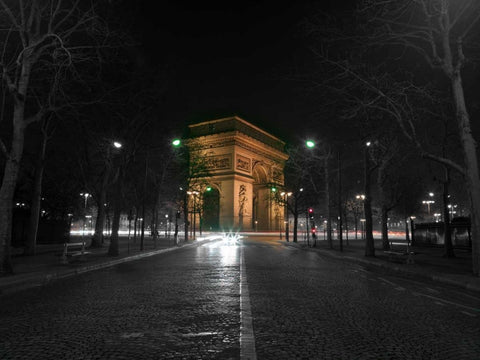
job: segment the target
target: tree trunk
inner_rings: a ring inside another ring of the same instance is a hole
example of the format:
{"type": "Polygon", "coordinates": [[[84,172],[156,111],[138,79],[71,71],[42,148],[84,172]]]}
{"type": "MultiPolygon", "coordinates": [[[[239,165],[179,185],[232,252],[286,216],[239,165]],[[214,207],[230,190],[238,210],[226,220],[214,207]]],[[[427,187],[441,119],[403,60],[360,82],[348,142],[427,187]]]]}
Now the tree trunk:
{"type": "Polygon", "coordinates": [[[7,273],[13,273],[13,267],[11,261],[11,251],[10,251],[12,231],[12,215],[13,197],[17,180],[18,174],[19,160],[18,155],[11,151],[9,160],[7,158],[5,169],[2,185],[0,192],[0,239],[1,243],[0,250],[0,256],[1,266],[0,271],[7,273]]]}
{"type": "Polygon", "coordinates": [[[327,240],[329,248],[332,249],[333,247],[332,234],[332,230],[331,217],[332,219],[330,200],[329,174],[328,163],[328,157],[325,157],[324,165],[325,167],[325,201],[327,208],[327,240]]]}
{"type": "Polygon", "coordinates": [[[183,206],[184,218],[184,241],[185,243],[188,242],[188,235],[189,223],[188,216],[189,214],[188,209],[187,194],[185,193],[183,206]]]}
{"type": "Polygon", "coordinates": [[[463,89],[460,73],[456,73],[451,77],[453,94],[455,101],[457,117],[457,121],[459,126],[460,136],[465,157],[467,189],[469,194],[470,206],[472,245],[472,270],[474,275],[480,276],[480,180],[478,166],[478,162],[476,150],[476,143],[473,137],[468,113],[466,107],[463,89]]]}
{"type": "Polygon", "coordinates": [[[355,212],[354,215],[354,222],[355,236],[355,240],[358,240],[358,216],[355,212]]]}
{"type": "Polygon", "coordinates": [[[115,202],[113,218],[112,223],[112,232],[111,232],[109,248],[108,253],[111,256],[118,256],[119,254],[119,236],[118,232],[119,230],[121,210],[120,205],[118,200],[115,201],[115,202]]]}
{"type": "Polygon", "coordinates": [[[137,236],[138,220],[137,212],[137,208],[135,208],[134,226],[134,236],[133,240],[134,244],[136,244],[137,236]]]}
{"type": "Polygon", "coordinates": [[[46,148],[48,139],[47,133],[45,131],[43,134],[40,152],[36,163],[34,179],[32,200],[31,205],[31,210],[27,234],[25,253],[27,255],[34,255],[36,252],[36,244],[39,221],[41,209],[42,188],[42,184],[44,168],[46,148]]]}
{"type": "Polygon", "coordinates": [[[23,106],[14,109],[14,125],[12,143],[12,147],[5,163],[2,185],[0,189],[0,245],[0,271],[7,273],[13,273],[13,268],[11,260],[11,252],[12,222],[12,213],[13,199],[18,177],[19,167],[23,152],[24,145],[23,106]]]}
{"type": "Polygon", "coordinates": [[[111,170],[110,160],[108,160],[107,163],[104,175],[102,180],[101,187],[97,200],[97,216],[95,228],[95,232],[92,238],[91,246],[95,248],[101,248],[103,241],[103,233],[105,221],[105,215],[106,211],[105,206],[107,198],[107,188],[111,170]]]}
{"type": "Polygon", "coordinates": [[[345,208],[344,214],[345,230],[345,235],[346,245],[349,246],[349,232],[348,221],[348,217],[346,207],[345,208]]]}
{"type": "Polygon", "coordinates": [[[387,208],[384,204],[381,209],[381,215],[382,221],[381,219],[382,233],[382,247],[384,251],[386,251],[390,250],[390,245],[388,235],[388,210],[387,208]]]}
{"type": "Polygon", "coordinates": [[[31,67],[30,58],[33,48],[23,51],[21,72],[17,79],[17,92],[14,96],[14,106],[12,122],[12,132],[11,149],[7,156],[4,169],[2,184],[0,190],[0,271],[7,273],[13,273],[13,268],[11,260],[12,214],[13,199],[18,177],[20,163],[23,155],[25,136],[25,101],[30,77],[31,67]]]}
{"type": "Polygon", "coordinates": [[[341,168],[341,158],[340,151],[338,151],[337,165],[338,165],[338,200],[338,234],[339,246],[341,253],[343,250],[343,244],[342,213],[342,208],[341,193],[342,189],[341,168]]]}
{"type": "Polygon", "coordinates": [[[298,204],[296,199],[295,198],[294,209],[294,221],[293,238],[293,242],[297,243],[298,237],[297,238],[298,224],[298,204]]]}

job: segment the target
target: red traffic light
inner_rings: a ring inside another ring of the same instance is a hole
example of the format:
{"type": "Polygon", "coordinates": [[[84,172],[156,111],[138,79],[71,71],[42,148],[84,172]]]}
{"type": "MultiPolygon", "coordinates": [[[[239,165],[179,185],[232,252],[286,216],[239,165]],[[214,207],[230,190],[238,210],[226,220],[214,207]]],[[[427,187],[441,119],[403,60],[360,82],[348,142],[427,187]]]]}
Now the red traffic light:
{"type": "Polygon", "coordinates": [[[313,213],[313,208],[309,208],[308,211],[309,213],[313,213]]]}
{"type": "Polygon", "coordinates": [[[316,233],[316,228],[312,228],[312,233],[316,234],[314,233],[316,233]]]}

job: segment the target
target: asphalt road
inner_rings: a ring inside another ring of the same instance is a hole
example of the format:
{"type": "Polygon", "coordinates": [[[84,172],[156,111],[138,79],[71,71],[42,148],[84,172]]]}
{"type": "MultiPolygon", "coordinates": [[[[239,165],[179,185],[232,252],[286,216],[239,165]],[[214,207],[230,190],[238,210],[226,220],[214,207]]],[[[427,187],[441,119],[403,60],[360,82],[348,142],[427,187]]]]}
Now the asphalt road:
{"type": "Polygon", "coordinates": [[[237,359],[241,358],[284,359],[480,359],[480,297],[475,293],[461,291],[439,284],[402,279],[367,271],[360,266],[324,257],[315,252],[305,251],[268,238],[248,238],[232,244],[219,241],[202,244],[57,281],[43,288],[32,289],[0,297],[0,359],[237,359]]]}

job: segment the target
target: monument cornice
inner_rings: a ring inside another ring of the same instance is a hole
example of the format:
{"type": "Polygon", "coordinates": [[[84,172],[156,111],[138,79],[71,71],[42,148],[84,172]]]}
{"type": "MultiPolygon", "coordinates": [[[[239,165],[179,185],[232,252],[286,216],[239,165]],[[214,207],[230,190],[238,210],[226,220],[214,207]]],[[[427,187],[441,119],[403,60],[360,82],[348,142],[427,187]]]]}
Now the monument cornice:
{"type": "Polygon", "coordinates": [[[275,161],[285,161],[288,159],[288,155],[284,152],[269,146],[239,131],[232,131],[232,132],[202,136],[195,139],[196,142],[200,145],[198,150],[203,150],[211,148],[218,148],[232,146],[238,146],[244,149],[263,156],[275,161]]]}

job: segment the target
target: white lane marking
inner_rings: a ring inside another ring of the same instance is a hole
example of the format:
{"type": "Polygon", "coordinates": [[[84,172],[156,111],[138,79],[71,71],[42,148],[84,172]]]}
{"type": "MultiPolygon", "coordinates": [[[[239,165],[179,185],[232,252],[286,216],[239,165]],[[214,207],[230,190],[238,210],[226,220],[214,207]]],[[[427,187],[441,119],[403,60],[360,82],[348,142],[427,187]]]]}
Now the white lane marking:
{"type": "Polygon", "coordinates": [[[413,295],[417,296],[421,296],[425,297],[442,302],[448,304],[463,308],[469,310],[476,312],[480,312],[480,309],[475,308],[460,304],[450,301],[444,299],[429,295],[416,292],[413,292],[413,295]]]}
{"type": "Polygon", "coordinates": [[[244,248],[241,246],[240,267],[240,359],[245,360],[257,360],[255,345],[255,339],[254,335],[250,301],[244,257],[244,248]]]}
{"type": "Polygon", "coordinates": [[[435,301],[435,304],[442,306],[446,306],[447,305],[439,301],[435,301]]]}
{"type": "Polygon", "coordinates": [[[202,332],[198,333],[190,333],[180,335],[183,337],[198,337],[207,336],[211,336],[219,334],[218,332],[202,332]]]}

